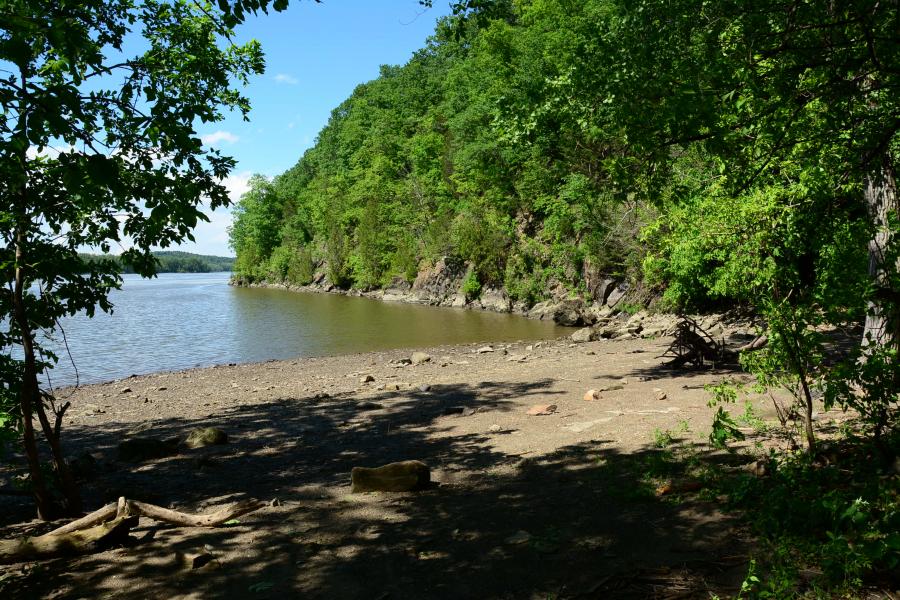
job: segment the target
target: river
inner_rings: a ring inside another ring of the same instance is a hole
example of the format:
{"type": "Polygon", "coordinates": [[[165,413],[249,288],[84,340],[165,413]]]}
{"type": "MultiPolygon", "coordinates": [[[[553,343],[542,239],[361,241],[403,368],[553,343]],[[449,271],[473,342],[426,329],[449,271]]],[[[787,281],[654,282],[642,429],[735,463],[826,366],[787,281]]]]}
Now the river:
{"type": "Polygon", "coordinates": [[[119,379],[130,375],[231,363],[259,362],[267,360],[478,342],[493,342],[550,338],[565,334],[567,330],[548,323],[505,314],[391,303],[339,295],[291,292],[277,289],[238,288],[227,285],[229,273],[161,274],[158,278],[147,280],[135,275],[125,275],[123,288],[110,294],[116,310],[111,314],[99,312],[92,319],[79,315],[61,321],[71,356],[71,361],[59,333],[50,344],[61,358],[51,373],[51,383],[57,387],[76,383],[76,369],[81,384],[119,379]]]}

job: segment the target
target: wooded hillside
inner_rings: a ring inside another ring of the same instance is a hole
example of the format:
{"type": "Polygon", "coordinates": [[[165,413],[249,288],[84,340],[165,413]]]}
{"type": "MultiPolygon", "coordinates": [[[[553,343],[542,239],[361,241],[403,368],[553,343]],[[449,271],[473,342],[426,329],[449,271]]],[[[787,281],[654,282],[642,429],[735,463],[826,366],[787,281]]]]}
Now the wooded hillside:
{"type": "Polygon", "coordinates": [[[891,32],[897,12],[861,2],[840,9],[806,6],[793,10],[774,1],[749,12],[741,3],[713,8],[690,0],[664,5],[608,1],[531,0],[524,2],[487,2],[441,22],[428,44],[403,67],[385,66],[377,79],[359,86],[334,112],[314,145],[293,168],[271,180],[257,176],[237,208],[230,240],[237,254],[236,274],[246,279],[309,283],[315,267],[325,267],[330,281],[339,287],[378,288],[397,275],[408,280],[445,254],[463,258],[476,268],[465,290],[476,295],[483,286],[504,287],[512,299],[532,304],[556,290],[585,295],[584,274],[589,271],[625,278],[663,296],[668,307],[704,307],[712,303],[757,302],[762,289],[777,283],[783,295],[831,296],[847,315],[861,318],[871,229],[863,198],[863,161],[878,156],[896,165],[896,85],[897,43],[891,32]]]}
{"type": "MultiPolygon", "coordinates": [[[[179,251],[156,251],[152,254],[157,263],[156,273],[201,273],[231,271],[234,264],[234,259],[230,257],[197,254],[179,251]]],[[[105,257],[100,255],[84,254],[82,255],[87,261],[98,260],[105,257]]],[[[134,269],[129,265],[122,265],[122,273],[135,273],[134,269]]]]}

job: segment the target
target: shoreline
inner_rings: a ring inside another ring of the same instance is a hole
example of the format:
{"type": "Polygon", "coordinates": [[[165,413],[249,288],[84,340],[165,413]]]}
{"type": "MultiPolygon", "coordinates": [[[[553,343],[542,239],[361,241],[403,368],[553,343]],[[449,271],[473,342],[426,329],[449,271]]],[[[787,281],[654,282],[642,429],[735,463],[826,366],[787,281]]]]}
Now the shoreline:
{"type": "MultiPolygon", "coordinates": [[[[546,337],[518,339],[514,341],[489,339],[457,343],[433,345],[407,345],[391,348],[309,355],[296,355],[281,358],[277,357],[247,362],[233,361],[129,374],[121,377],[74,385],[54,386],[56,393],[61,394],[88,387],[109,385],[157,376],[173,376],[185,373],[219,369],[260,367],[273,363],[295,363],[320,359],[348,359],[373,355],[408,355],[416,351],[432,353],[442,350],[454,351],[463,348],[475,348],[488,345],[500,348],[538,346],[549,343],[564,345],[571,348],[598,341],[654,340],[673,335],[677,316],[669,313],[649,314],[644,310],[630,315],[622,312],[599,318],[593,324],[578,328],[562,326],[569,330],[569,334],[546,337]]],[[[732,346],[743,344],[755,337],[753,321],[741,318],[732,318],[723,314],[716,313],[702,316],[695,316],[696,321],[717,339],[730,340],[732,346]]],[[[370,295],[343,293],[312,288],[308,286],[287,286],[279,284],[255,284],[251,287],[274,289],[303,293],[323,293],[367,298],[374,301],[395,302],[370,295]]],[[[428,305],[437,308],[455,308],[441,305],[428,305]]],[[[461,310],[478,310],[470,307],[461,310]]],[[[527,315],[513,314],[520,317],[527,315]]]]}
{"type": "Polygon", "coordinates": [[[368,291],[352,288],[344,289],[330,283],[324,273],[316,272],[312,283],[305,285],[293,285],[289,283],[261,281],[249,282],[233,275],[228,282],[231,286],[280,289],[288,291],[335,294],[350,297],[363,297],[391,303],[400,303],[510,314],[537,320],[550,320],[561,326],[580,327],[595,325],[599,320],[613,318],[624,304],[631,286],[612,279],[593,278],[590,284],[590,299],[568,297],[566,293],[556,290],[551,298],[532,305],[512,300],[504,288],[484,287],[475,298],[469,298],[463,290],[463,283],[472,272],[472,266],[444,257],[431,268],[420,271],[413,283],[397,276],[386,286],[368,291]]]}

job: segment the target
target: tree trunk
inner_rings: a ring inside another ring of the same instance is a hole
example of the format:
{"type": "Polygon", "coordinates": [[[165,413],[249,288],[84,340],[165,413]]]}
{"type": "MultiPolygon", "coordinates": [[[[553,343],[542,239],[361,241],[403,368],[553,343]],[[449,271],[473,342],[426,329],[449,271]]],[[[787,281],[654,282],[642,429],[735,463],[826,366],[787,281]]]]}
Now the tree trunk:
{"type": "Polygon", "coordinates": [[[896,345],[900,342],[900,304],[890,288],[890,276],[898,270],[897,234],[891,230],[891,221],[900,222],[900,203],[898,199],[896,179],[890,156],[884,155],[880,164],[876,165],[864,179],[864,196],[869,213],[874,225],[874,236],[869,243],[869,274],[876,287],[874,298],[869,301],[862,343],[863,348],[896,345]]]}
{"type": "Polygon", "coordinates": [[[43,400],[47,396],[39,392],[39,401],[35,408],[46,440],[51,450],[62,493],[65,499],[65,516],[73,516],[82,512],[82,504],[80,494],[72,472],[65,460],[60,439],[59,427],[63,411],[57,415],[57,428],[49,422],[43,400]]]}
{"type": "Polygon", "coordinates": [[[34,430],[33,417],[35,405],[41,401],[37,379],[35,355],[31,333],[24,304],[24,276],[21,265],[25,262],[22,244],[25,235],[20,231],[17,235],[15,284],[12,300],[15,320],[20,330],[24,359],[24,369],[19,396],[23,431],[22,442],[29,468],[32,491],[34,495],[39,519],[52,520],[60,516],[59,506],[54,502],[48,490],[41,468],[38,448],[34,430]]]}
{"type": "Polygon", "coordinates": [[[21,415],[23,422],[23,448],[26,455],[39,518],[47,520],[80,513],[82,508],[78,490],[64,457],[59,441],[58,427],[50,426],[43,404],[43,397],[39,386],[34,333],[25,302],[26,288],[29,279],[26,275],[28,232],[32,217],[29,211],[28,130],[28,117],[30,110],[27,81],[29,76],[28,67],[19,64],[20,85],[18,103],[18,119],[15,135],[22,139],[16,158],[19,164],[21,179],[14,194],[15,234],[15,279],[12,297],[13,313],[10,319],[18,326],[23,355],[24,367],[19,391],[21,415]],[[41,469],[39,452],[34,430],[33,418],[36,412],[50,448],[65,500],[65,506],[60,506],[50,493],[41,469]]]}

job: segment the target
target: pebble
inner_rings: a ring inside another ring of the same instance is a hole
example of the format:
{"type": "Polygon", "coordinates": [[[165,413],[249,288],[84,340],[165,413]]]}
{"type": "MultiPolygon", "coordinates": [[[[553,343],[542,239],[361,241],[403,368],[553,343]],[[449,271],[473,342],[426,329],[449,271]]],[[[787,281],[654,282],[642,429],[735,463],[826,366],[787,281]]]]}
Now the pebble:
{"type": "Polygon", "coordinates": [[[486,353],[490,353],[494,352],[494,351],[493,347],[488,345],[489,346],[483,346],[477,349],[476,352],[480,354],[486,353]]]}
{"type": "Polygon", "coordinates": [[[489,432],[496,433],[503,431],[503,428],[498,424],[492,424],[488,429],[489,432]]]}

